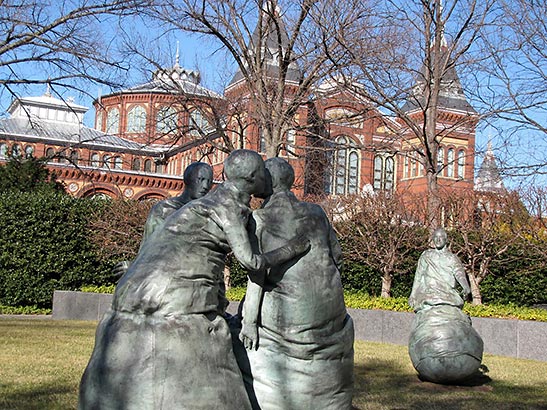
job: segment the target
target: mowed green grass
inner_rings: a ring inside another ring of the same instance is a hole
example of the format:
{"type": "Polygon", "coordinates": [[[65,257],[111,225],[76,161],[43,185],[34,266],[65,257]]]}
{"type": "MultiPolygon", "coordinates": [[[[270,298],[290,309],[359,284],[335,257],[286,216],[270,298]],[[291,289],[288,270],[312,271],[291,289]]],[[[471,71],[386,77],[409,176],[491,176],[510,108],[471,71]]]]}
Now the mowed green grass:
{"type": "MultiPolygon", "coordinates": [[[[355,342],[355,385],[354,408],[363,410],[437,409],[441,410],[492,409],[498,410],[531,409],[547,409],[547,363],[486,355],[483,362],[489,369],[488,377],[479,378],[467,386],[444,386],[420,381],[411,365],[406,347],[379,343],[355,342]]],[[[96,322],[58,321],[39,319],[0,318],[0,410],[34,410],[75,409],[77,405],[78,384],[93,347],[96,322]]]]}

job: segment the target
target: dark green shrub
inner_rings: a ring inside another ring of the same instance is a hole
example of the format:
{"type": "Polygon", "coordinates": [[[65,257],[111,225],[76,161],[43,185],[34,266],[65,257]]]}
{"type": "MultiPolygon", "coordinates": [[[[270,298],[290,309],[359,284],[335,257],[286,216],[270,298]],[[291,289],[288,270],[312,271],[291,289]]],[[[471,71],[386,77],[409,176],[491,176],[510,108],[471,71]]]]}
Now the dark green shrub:
{"type": "Polygon", "coordinates": [[[52,295],[54,290],[77,290],[83,284],[100,284],[108,279],[110,273],[109,267],[100,261],[88,239],[87,223],[90,212],[98,203],[91,200],[77,199],[62,193],[47,190],[30,193],[11,191],[0,193],[0,304],[11,306],[36,306],[40,308],[50,308],[52,304],[52,295]]]}

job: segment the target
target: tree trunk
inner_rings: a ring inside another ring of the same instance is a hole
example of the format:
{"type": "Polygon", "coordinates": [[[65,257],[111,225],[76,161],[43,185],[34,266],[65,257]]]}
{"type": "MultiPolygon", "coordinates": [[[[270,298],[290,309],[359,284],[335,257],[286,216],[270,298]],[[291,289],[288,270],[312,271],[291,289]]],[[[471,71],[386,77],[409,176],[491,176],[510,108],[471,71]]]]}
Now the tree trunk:
{"type": "Polygon", "coordinates": [[[438,189],[437,176],[436,172],[432,172],[428,169],[427,176],[427,195],[426,224],[428,228],[432,231],[436,229],[441,226],[440,207],[440,201],[438,189]]]}
{"type": "Polygon", "coordinates": [[[475,275],[473,274],[469,274],[468,276],[470,281],[470,285],[472,298],[472,304],[475,305],[482,305],[482,297],[480,292],[479,283],[475,275]]]}
{"type": "Polygon", "coordinates": [[[389,298],[390,296],[392,281],[392,276],[391,274],[387,272],[383,274],[382,280],[381,297],[385,298],[389,298]]]}

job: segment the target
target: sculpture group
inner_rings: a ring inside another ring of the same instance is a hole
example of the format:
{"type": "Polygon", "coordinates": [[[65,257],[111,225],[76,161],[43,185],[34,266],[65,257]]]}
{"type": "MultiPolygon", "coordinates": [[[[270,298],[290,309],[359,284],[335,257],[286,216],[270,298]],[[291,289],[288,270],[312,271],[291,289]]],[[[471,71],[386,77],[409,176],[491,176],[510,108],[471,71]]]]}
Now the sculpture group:
{"type": "MultiPolygon", "coordinates": [[[[342,409],[351,407],[353,358],[353,329],[351,319],[345,311],[338,269],[340,250],[326,218],[320,209],[297,202],[284,185],[284,193],[290,200],[270,214],[264,208],[261,216],[253,219],[249,205],[251,196],[270,197],[271,204],[278,203],[272,194],[272,180],[260,155],[250,150],[236,150],[228,157],[224,165],[225,182],[204,196],[199,192],[195,199],[176,209],[146,235],[137,254],[117,284],[111,308],[99,323],[93,352],[80,384],[79,409],[225,409],[292,408],[289,404],[279,403],[279,407],[266,407],[280,397],[295,401],[295,408],[342,409]],[[223,273],[225,258],[230,251],[248,271],[249,280],[260,288],[244,310],[255,327],[245,325],[241,338],[251,349],[245,350],[239,342],[237,319],[231,330],[226,317],[223,273]],[[297,302],[316,304],[299,308],[299,313],[280,322],[275,317],[289,315],[291,300],[266,296],[279,286],[290,292],[294,285],[309,288],[310,299],[297,302]],[[276,217],[292,221],[293,229],[275,238],[276,217]],[[252,377],[261,366],[267,366],[269,373],[261,373],[260,383],[271,387],[253,391],[252,377]],[[318,363],[306,377],[300,378],[295,369],[312,363],[318,363]],[[323,303],[328,307],[327,318],[321,320],[315,308],[323,303]],[[262,352],[275,361],[257,360],[246,354],[262,352]],[[310,261],[317,263],[306,274],[306,254],[314,255],[310,261]],[[322,379],[321,388],[314,394],[313,382],[322,379]],[[242,370],[248,382],[244,383],[242,370]]],[[[281,176],[272,168],[272,174],[286,181],[286,175],[281,176]]]]}
{"type": "MultiPolygon", "coordinates": [[[[116,267],[121,276],[116,288],[112,304],[97,328],[94,350],[80,383],[79,410],[251,409],[258,410],[318,409],[333,410],[352,409],[354,323],[346,311],[340,277],[341,249],[327,216],[319,205],[298,200],[290,190],[294,180],[294,170],[284,159],[274,158],[265,161],[254,151],[236,150],[224,162],[225,181],[210,192],[213,174],[209,165],[194,162],[185,172],[185,190],[180,196],[157,203],[150,213],[137,257],[116,267]],[[226,256],[231,252],[247,270],[249,279],[246,296],[237,317],[227,315],[223,272],[226,256]],[[252,195],[264,199],[262,207],[252,212],[249,206],[252,195]]],[[[409,302],[416,314],[409,342],[409,355],[421,378],[438,383],[452,383],[464,380],[476,372],[481,364],[483,345],[469,318],[461,309],[470,290],[463,267],[458,258],[448,250],[446,232],[439,228],[432,236],[434,246],[420,257],[409,302]]]]}

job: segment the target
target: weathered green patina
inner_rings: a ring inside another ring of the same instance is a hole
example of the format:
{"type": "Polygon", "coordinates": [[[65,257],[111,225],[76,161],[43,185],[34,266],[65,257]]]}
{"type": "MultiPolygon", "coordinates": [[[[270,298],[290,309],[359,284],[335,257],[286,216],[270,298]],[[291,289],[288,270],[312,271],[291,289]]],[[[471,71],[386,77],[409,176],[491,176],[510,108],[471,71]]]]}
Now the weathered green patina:
{"type": "Polygon", "coordinates": [[[464,268],[459,259],[448,249],[446,232],[442,229],[438,229],[433,233],[432,240],[435,248],[425,251],[419,259],[409,303],[416,313],[409,340],[409,354],[415,368],[423,379],[438,383],[455,383],[463,381],[476,373],[481,365],[483,350],[483,341],[472,326],[470,318],[462,310],[464,299],[469,296],[470,290],[464,268]],[[458,284],[463,292],[463,299],[458,290],[458,284]]]}
{"type": "Polygon", "coordinates": [[[294,172],[289,164],[280,157],[266,160],[266,167],[271,176],[273,193],[265,202],[262,208],[253,212],[254,228],[257,244],[263,253],[281,246],[294,236],[302,235],[310,239],[311,245],[310,251],[301,258],[270,268],[263,287],[249,281],[243,309],[243,325],[240,338],[246,349],[236,343],[235,349],[254,409],[275,410],[298,409],[326,409],[339,410],[350,409],[353,390],[353,348],[354,334],[353,323],[345,308],[339,270],[341,263],[341,248],[325,213],[320,206],[298,200],[290,191],[294,178],[294,172]]]}
{"type": "Polygon", "coordinates": [[[226,255],[231,250],[239,261],[252,272],[263,272],[268,268],[287,261],[308,250],[309,242],[299,237],[287,242],[280,248],[264,254],[253,253],[246,228],[251,211],[249,207],[250,195],[264,192],[265,171],[263,159],[253,151],[237,150],[226,159],[224,169],[227,181],[209,194],[192,202],[173,213],[143,244],[139,253],[117,285],[111,309],[107,312],[97,328],[95,347],[80,384],[79,409],[132,410],[222,409],[227,410],[251,409],[241,374],[233,353],[230,331],[223,315],[226,304],[223,291],[223,269],[226,255]]]}

